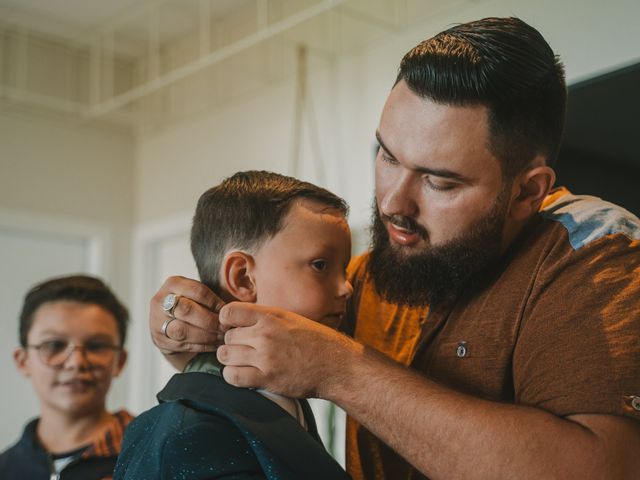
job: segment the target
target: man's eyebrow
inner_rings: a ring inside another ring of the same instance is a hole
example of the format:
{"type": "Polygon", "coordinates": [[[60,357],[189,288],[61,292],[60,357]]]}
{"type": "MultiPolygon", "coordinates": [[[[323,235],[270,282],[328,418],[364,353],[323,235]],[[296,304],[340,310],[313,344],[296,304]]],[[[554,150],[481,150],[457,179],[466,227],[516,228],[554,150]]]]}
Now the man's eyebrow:
{"type": "Polygon", "coordinates": [[[376,130],[375,135],[375,137],[377,141],[380,146],[385,152],[387,155],[394,159],[395,159],[395,157],[386,146],[382,140],[380,134],[378,130],[376,130]]]}
{"type": "MultiPolygon", "coordinates": [[[[456,180],[467,183],[469,180],[468,178],[456,172],[446,169],[436,169],[419,166],[415,166],[411,169],[417,172],[434,176],[456,180]]],[[[375,136],[380,146],[385,152],[389,156],[396,161],[396,158],[385,145],[381,138],[379,131],[376,131],[375,136]]]]}

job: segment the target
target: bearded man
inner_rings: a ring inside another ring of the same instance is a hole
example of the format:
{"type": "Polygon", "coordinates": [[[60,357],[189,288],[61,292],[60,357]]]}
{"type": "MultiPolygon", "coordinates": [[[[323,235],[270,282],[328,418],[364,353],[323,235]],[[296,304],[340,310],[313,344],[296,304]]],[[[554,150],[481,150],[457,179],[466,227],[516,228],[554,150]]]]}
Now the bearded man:
{"type": "Polygon", "coordinates": [[[593,197],[576,196],[564,189],[552,190],[555,180],[554,165],[562,136],[566,98],[563,67],[539,32],[515,18],[489,18],[449,28],[415,47],[402,60],[396,82],[386,102],[376,134],[380,147],[376,161],[376,188],[372,251],[354,260],[348,270],[354,291],[342,334],[285,311],[238,303],[223,306],[211,292],[194,280],[170,277],[151,302],[150,326],[153,340],[178,368],[192,352],[215,349],[219,331],[227,332],[217,354],[229,384],[263,388],[290,396],[323,398],[334,402],[348,412],[347,467],[354,478],[387,479],[471,479],[632,478],[640,472],[640,221],[626,210],[593,197]],[[161,300],[170,293],[182,295],[167,329],[161,300]]]}

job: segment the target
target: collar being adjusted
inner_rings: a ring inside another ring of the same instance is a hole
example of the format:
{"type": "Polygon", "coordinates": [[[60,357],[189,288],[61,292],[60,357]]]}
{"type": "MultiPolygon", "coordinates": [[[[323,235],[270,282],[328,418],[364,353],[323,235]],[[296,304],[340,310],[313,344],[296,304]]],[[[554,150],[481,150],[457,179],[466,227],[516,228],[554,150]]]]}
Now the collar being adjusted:
{"type": "Polygon", "coordinates": [[[224,366],[218,360],[215,352],[198,353],[187,365],[182,373],[190,373],[195,372],[206,373],[222,377],[222,370],[224,366]]]}
{"type": "MultiPolygon", "coordinates": [[[[308,431],[304,430],[295,418],[274,402],[266,399],[260,392],[232,386],[224,381],[214,363],[213,367],[204,357],[189,365],[183,374],[174,375],[157,397],[161,403],[177,401],[200,412],[204,412],[225,418],[237,427],[245,436],[254,450],[264,452],[257,456],[262,465],[266,458],[280,458],[293,474],[280,478],[293,479],[305,478],[310,480],[337,479],[350,478],[325,450],[320,439],[310,406],[305,400],[299,401],[308,425],[308,431]],[[194,371],[202,368],[206,370],[194,371]]],[[[267,471],[270,467],[267,461],[263,466],[267,471]]]]}
{"type": "MultiPolygon", "coordinates": [[[[194,373],[194,372],[211,374],[222,378],[222,369],[225,367],[217,359],[215,352],[208,352],[196,355],[186,366],[183,373],[194,373]]],[[[304,412],[299,401],[288,397],[261,389],[255,390],[266,398],[273,402],[283,409],[298,421],[305,430],[309,429],[304,412]]]]}

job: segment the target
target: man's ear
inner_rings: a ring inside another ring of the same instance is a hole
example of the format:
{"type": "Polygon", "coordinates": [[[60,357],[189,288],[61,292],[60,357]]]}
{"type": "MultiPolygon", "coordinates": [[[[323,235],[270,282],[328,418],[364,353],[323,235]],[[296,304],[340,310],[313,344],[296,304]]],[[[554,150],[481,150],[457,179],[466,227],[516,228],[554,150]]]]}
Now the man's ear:
{"type": "Polygon", "coordinates": [[[533,215],[538,212],[543,201],[553,187],[556,179],[556,175],[553,169],[537,159],[532,162],[534,166],[525,170],[517,176],[513,183],[510,211],[510,215],[514,220],[521,221],[526,221],[533,215]]]}
{"type": "Polygon", "coordinates": [[[224,283],[228,292],[237,299],[244,302],[255,302],[257,297],[257,288],[252,273],[254,262],[253,256],[241,251],[232,251],[225,256],[222,270],[224,283]]]}
{"type": "Polygon", "coordinates": [[[26,349],[22,347],[19,347],[14,350],[13,355],[14,361],[17,368],[25,377],[30,377],[30,372],[27,363],[27,353],[26,349]]]}

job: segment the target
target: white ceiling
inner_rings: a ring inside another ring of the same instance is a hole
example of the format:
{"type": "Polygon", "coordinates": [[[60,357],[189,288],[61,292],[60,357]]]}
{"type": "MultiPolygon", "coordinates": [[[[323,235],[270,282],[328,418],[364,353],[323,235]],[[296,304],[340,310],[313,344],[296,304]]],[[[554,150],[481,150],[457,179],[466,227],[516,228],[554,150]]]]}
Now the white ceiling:
{"type": "Polygon", "coordinates": [[[107,35],[112,31],[116,39],[116,52],[129,55],[138,50],[140,40],[146,40],[152,15],[156,15],[158,19],[161,41],[171,41],[192,31],[197,23],[198,12],[205,1],[208,5],[211,19],[215,19],[254,4],[257,0],[67,0],[0,0],[0,22],[71,42],[84,45],[90,44],[97,34],[107,35]]]}
{"type": "MultiPolygon", "coordinates": [[[[24,18],[28,15],[47,18],[51,22],[67,23],[73,25],[76,29],[90,31],[113,19],[126,10],[139,7],[150,2],[146,0],[108,0],[102,1],[92,0],[0,0],[0,6],[11,16],[18,18],[24,18]]],[[[10,18],[3,18],[9,21],[10,18]]]]}
{"type": "Polygon", "coordinates": [[[0,99],[89,118],[121,115],[126,123],[136,122],[149,111],[156,116],[152,95],[169,86],[176,86],[168,103],[157,97],[157,105],[171,105],[169,116],[192,107],[187,98],[201,98],[195,92],[199,87],[212,102],[225,101],[229,84],[237,92],[244,92],[296,73],[297,48],[302,44],[310,51],[309,62],[323,62],[352,49],[370,44],[444,8],[458,8],[465,3],[483,0],[297,0],[0,0],[0,49],[4,47],[8,74],[0,77],[0,99]],[[65,81],[49,81],[52,75],[57,78],[65,75],[65,81]],[[248,83],[246,90],[239,86],[248,83]]]}

